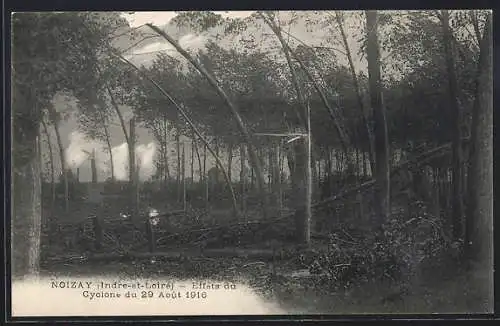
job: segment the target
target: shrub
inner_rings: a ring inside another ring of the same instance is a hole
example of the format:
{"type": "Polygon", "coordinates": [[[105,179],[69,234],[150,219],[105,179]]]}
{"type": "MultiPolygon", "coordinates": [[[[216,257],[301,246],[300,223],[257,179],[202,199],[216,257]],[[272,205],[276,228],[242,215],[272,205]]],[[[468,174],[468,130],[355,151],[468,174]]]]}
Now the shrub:
{"type": "Polygon", "coordinates": [[[394,215],[377,231],[369,235],[362,235],[348,241],[336,233],[330,234],[328,247],[311,255],[308,264],[311,273],[321,274],[325,278],[334,283],[335,288],[348,286],[355,281],[360,281],[388,279],[392,281],[408,282],[425,266],[437,266],[449,251],[452,245],[444,233],[440,219],[429,214],[425,206],[417,202],[410,216],[405,216],[405,212],[394,215]]]}

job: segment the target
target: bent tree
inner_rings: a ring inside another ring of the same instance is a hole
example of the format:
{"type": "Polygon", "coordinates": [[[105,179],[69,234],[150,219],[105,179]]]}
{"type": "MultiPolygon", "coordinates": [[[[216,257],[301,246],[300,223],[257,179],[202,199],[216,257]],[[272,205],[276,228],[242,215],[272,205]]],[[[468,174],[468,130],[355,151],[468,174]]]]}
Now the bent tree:
{"type": "Polygon", "coordinates": [[[214,87],[218,94],[224,101],[230,109],[244,140],[247,144],[247,150],[253,166],[257,175],[257,185],[260,191],[260,198],[264,217],[267,217],[268,204],[268,200],[265,188],[265,183],[260,160],[255,150],[251,136],[247,126],[242,118],[238,108],[229,97],[212,75],[201,65],[186,51],[172,38],[159,28],[151,24],[145,24],[165,39],[205,77],[212,87],[214,87]]]}

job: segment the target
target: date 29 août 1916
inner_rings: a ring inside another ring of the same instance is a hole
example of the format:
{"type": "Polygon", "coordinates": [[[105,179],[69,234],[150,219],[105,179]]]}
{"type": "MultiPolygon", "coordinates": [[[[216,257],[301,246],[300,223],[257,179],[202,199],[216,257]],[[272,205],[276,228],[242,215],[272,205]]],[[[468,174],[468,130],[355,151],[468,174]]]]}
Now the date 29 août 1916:
{"type": "Polygon", "coordinates": [[[90,299],[88,300],[103,299],[123,298],[140,299],[160,298],[167,299],[205,299],[208,297],[208,293],[205,291],[187,291],[183,292],[179,291],[168,292],[164,291],[141,291],[137,292],[129,291],[124,294],[115,292],[104,292],[82,291],[82,297],[90,299]]]}

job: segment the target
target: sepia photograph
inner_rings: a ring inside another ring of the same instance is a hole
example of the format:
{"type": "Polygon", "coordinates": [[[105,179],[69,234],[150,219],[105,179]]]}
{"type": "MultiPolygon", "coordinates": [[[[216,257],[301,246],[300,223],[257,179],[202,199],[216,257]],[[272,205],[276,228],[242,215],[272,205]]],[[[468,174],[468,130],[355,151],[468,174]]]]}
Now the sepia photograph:
{"type": "Polygon", "coordinates": [[[492,10],[469,10],[247,11],[78,11],[14,12],[11,16],[11,216],[10,223],[11,317],[145,316],[216,316],[484,314],[493,313],[493,63],[492,10]]]}

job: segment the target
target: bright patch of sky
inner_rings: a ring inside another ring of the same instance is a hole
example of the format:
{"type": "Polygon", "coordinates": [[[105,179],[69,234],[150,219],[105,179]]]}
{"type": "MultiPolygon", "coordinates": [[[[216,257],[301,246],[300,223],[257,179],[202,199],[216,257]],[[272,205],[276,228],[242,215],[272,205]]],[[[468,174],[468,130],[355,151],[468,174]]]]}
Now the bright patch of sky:
{"type": "MultiPolygon", "coordinates": [[[[157,25],[165,25],[173,18],[177,15],[177,12],[171,11],[154,11],[150,12],[142,11],[141,12],[125,13],[123,15],[128,21],[131,27],[135,27],[143,25],[147,23],[151,23],[157,25]]],[[[243,18],[247,17],[255,11],[215,11],[213,12],[219,14],[224,17],[237,18],[243,18]]]]}

